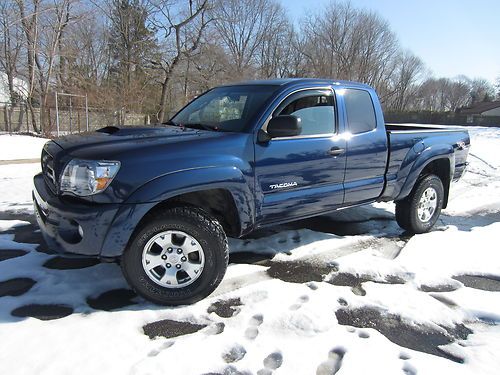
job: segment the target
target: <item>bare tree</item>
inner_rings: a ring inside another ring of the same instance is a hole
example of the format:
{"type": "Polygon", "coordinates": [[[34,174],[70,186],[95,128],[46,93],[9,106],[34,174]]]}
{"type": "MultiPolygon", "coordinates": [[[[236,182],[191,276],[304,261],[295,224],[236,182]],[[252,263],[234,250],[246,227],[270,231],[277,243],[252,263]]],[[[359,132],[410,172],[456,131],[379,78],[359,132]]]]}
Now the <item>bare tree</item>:
{"type": "MultiPolygon", "coordinates": [[[[388,23],[379,14],[355,7],[350,1],[334,0],[311,14],[300,19],[298,26],[291,21],[281,0],[4,0],[0,4],[0,69],[5,72],[11,102],[16,97],[15,78],[22,78],[27,82],[26,100],[33,128],[37,131],[49,131],[50,118],[47,114],[53,104],[52,95],[55,90],[87,95],[91,107],[110,110],[118,116],[121,125],[125,112],[153,115],[160,121],[165,120],[167,112],[175,110],[200,93],[215,85],[241,79],[308,76],[360,81],[375,87],[386,109],[399,111],[414,110],[452,111],[475,102],[493,99],[496,92],[490,83],[482,79],[456,78],[428,78],[423,62],[409,51],[402,50],[388,23]]],[[[500,99],[500,77],[496,87],[500,99]]]]}
{"type": "Polygon", "coordinates": [[[154,55],[154,51],[157,47],[153,30],[149,26],[150,11],[148,0],[109,0],[109,19],[110,23],[109,38],[109,48],[112,61],[110,68],[110,76],[117,89],[117,95],[121,97],[122,104],[127,108],[132,107],[137,100],[137,95],[141,85],[145,84],[145,65],[154,55]]]}
{"type": "Polygon", "coordinates": [[[470,94],[471,98],[471,103],[473,104],[478,102],[487,101],[491,101],[494,97],[494,87],[490,82],[485,79],[480,78],[476,78],[471,81],[470,86],[471,84],[471,90],[470,94]]]}
{"type": "MultiPolygon", "coordinates": [[[[10,104],[5,112],[6,118],[6,130],[12,131],[12,115],[14,107],[20,100],[20,95],[19,91],[23,89],[16,85],[18,70],[18,66],[21,55],[21,49],[24,43],[23,36],[23,32],[18,21],[19,15],[17,7],[10,1],[6,1],[0,5],[0,27],[2,31],[0,35],[0,69],[6,74],[8,91],[10,99],[10,104]]],[[[23,119],[20,115],[19,120],[23,119]]]]}
{"type": "Polygon", "coordinates": [[[189,1],[187,9],[181,6],[180,2],[176,1],[171,2],[159,0],[150,0],[150,5],[152,9],[152,13],[151,22],[157,31],[162,34],[164,51],[156,59],[152,61],[153,67],[161,71],[162,75],[160,83],[161,85],[161,93],[157,117],[158,121],[163,122],[165,115],[165,109],[167,100],[169,84],[178,65],[185,59],[191,58],[199,49],[205,30],[212,19],[208,16],[209,6],[208,0],[194,1],[189,1]]]}
{"type": "Polygon", "coordinates": [[[275,4],[271,8],[275,11],[270,14],[269,23],[267,34],[263,36],[262,42],[258,50],[259,54],[259,58],[257,62],[259,67],[259,76],[263,78],[286,77],[295,75],[293,60],[299,53],[293,42],[295,38],[295,31],[284,10],[280,5],[275,4]]]}
{"type": "Polygon", "coordinates": [[[448,86],[447,101],[448,109],[451,111],[455,111],[460,108],[465,106],[469,103],[470,97],[470,92],[471,88],[470,85],[470,80],[466,77],[460,76],[451,81],[451,82],[448,86]]]}
{"type": "Polygon", "coordinates": [[[500,76],[498,77],[497,77],[495,85],[496,91],[496,96],[497,100],[500,100],[500,76]]]}
{"type": "Polygon", "coordinates": [[[231,58],[234,63],[234,69],[233,76],[239,79],[246,77],[251,77],[254,64],[258,62],[257,57],[262,46],[265,41],[269,41],[273,28],[278,28],[282,27],[283,19],[283,11],[281,5],[273,0],[216,0],[213,13],[215,20],[215,24],[223,46],[231,58]]]}
{"type": "MultiPolygon", "coordinates": [[[[48,106],[49,94],[53,80],[61,76],[60,71],[65,66],[60,64],[61,60],[61,42],[66,28],[71,20],[71,5],[76,0],[54,0],[53,2],[45,6],[42,13],[41,22],[40,44],[34,55],[38,73],[40,104],[40,126],[42,131],[49,131],[47,121],[48,119],[46,109],[48,106]],[[59,67],[59,75],[57,73],[59,67]]],[[[63,57],[62,61],[65,61],[63,57]]]]}
{"type": "Polygon", "coordinates": [[[70,8],[74,0],[55,0],[46,3],[41,0],[15,0],[18,6],[22,24],[26,38],[28,88],[28,103],[32,116],[32,124],[35,130],[38,131],[35,118],[34,108],[35,94],[37,94],[40,108],[40,131],[46,131],[45,125],[47,119],[46,109],[48,102],[48,96],[59,58],[59,48],[64,30],[70,21],[70,8]]]}
{"type": "Polygon", "coordinates": [[[471,85],[471,80],[465,76],[459,76],[453,79],[445,78],[435,78],[431,77],[422,82],[416,94],[412,107],[417,110],[436,111],[444,112],[447,111],[453,112],[462,107],[472,104],[471,99],[471,93],[473,89],[471,85]]]}
{"type": "Polygon", "coordinates": [[[85,12],[80,22],[75,23],[68,28],[68,34],[66,38],[65,52],[66,70],[64,81],[61,85],[67,90],[82,88],[85,91],[92,90],[102,85],[109,73],[113,64],[109,44],[109,33],[102,19],[97,19],[92,12],[85,12]]]}
{"type": "Polygon", "coordinates": [[[392,90],[394,95],[389,106],[390,108],[399,111],[407,110],[411,100],[415,98],[418,88],[417,83],[424,69],[424,65],[420,58],[419,58],[409,51],[405,51],[398,56],[395,62],[396,64],[396,69],[394,75],[394,86],[392,90]]]}
{"type": "Polygon", "coordinates": [[[39,132],[39,129],[37,125],[35,112],[34,109],[34,98],[36,86],[36,66],[35,68],[36,53],[38,46],[38,21],[40,2],[42,0],[32,0],[32,2],[28,4],[28,9],[25,4],[25,0],[15,0],[19,8],[19,13],[26,39],[25,38],[26,44],[25,43],[27,62],[27,79],[28,83],[27,98],[27,102],[31,115],[32,126],[35,132],[39,132]]]}
{"type": "Polygon", "coordinates": [[[394,62],[399,50],[397,39],[387,23],[374,13],[354,8],[351,3],[334,1],[317,13],[306,17],[302,24],[301,32],[303,41],[301,50],[309,75],[361,81],[382,89],[397,67],[394,62]]]}
{"type": "Polygon", "coordinates": [[[203,44],[200,48],[200,53],[192,57],[192,65],[193,67],[189,76],[193,85],[195,85],[198,89],[197,94],[207,90],[215,85],[224,83],[227,79],[227,75],[230,69],[230,64],[227,56],[221,46],[213,42],[203,44]]]}

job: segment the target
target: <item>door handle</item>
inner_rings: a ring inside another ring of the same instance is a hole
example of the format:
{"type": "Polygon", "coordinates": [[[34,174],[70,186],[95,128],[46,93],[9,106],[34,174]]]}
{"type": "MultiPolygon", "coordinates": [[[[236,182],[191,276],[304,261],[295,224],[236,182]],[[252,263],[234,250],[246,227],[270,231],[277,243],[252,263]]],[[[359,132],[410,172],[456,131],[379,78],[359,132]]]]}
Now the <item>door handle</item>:
{"type": "Polygon", "coordinates": [[[346,151],[344,150],[346,149],[337,147],[332,147],[328,152],[329,155],[333,156],[337,156],[342,154],[346,151]]]}

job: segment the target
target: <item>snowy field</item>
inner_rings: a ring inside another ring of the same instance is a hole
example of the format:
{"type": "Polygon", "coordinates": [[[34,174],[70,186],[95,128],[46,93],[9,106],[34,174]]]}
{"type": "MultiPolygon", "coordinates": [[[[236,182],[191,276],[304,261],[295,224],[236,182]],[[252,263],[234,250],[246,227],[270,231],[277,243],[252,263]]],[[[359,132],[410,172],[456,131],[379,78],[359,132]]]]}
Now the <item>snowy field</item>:
{"type": "Polygon", "coordinates": [[[47,139],[39,137],[33,137],[21,135],[0,134],[0,161],[20,159],[33,159],[40,158],[41,150],[47,139]]]}
{"type": "MultiPolygon", "coordinates": [[[[231,240],[230,247],[233,252],[227,276],[212,296],[194,305],[174,308],[158,307],[144,301],[129,290],[117,264],[101,264],[91,259],[64,259],[51,254],[42,241],[34,221],[31,205],[31,176],[39,170],[39,164],[0,165],[0,340],[0,374],[319,374],[500,374],[500,322],[500,129],[473,128],[469,170],[461,181],[452,187],[450,203],[432,233],[412,236],[406,234],[395,224],[393,204],[378,204],[291,224],[256,234],[253,239],[231,240]]],[[[27,137],[16,138],[19,158],[38,157],[42,143],[27,137]]],[[[4,145],[10,142],[0,135],[0,160],[6,159],[4,145]]]]}

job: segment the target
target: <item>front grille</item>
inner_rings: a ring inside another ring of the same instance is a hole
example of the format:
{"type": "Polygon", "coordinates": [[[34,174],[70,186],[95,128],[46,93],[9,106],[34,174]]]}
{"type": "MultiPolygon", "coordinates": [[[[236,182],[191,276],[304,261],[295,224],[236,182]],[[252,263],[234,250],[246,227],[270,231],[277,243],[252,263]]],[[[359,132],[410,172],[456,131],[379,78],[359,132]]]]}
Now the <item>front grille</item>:
{"type": "Polygon", "coordinates": [[[41,161],[42,172],[44,177],[44,179],[47,185],[55,195],[57,191],[57,181],[55,172],[54,167],[54,161],[52,156],[44,149],[42,152],[41,161]]]}

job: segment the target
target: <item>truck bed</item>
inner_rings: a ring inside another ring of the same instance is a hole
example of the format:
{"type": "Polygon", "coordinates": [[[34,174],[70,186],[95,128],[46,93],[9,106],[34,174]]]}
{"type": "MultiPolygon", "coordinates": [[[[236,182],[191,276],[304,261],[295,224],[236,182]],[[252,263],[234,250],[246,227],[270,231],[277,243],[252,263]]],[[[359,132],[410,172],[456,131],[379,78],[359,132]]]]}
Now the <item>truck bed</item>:
{"type": "Polygon", "coordinates": [[[397,199],[403,191],[403,186],[408,177],[411,172],[413,164],[419,157],[423,153],[430,147],[448,148],[450,152],[454,154],[454,159],[455,165],[451,166],[453,171],[452,179],[456,179],[461,176],[465,168],[468,149],[470,142],[469,136],[466,128],[457,126],[428,125],[414,124],[386,124],[386,128],[388,143],[388,159],[386,175],[386,186],[382,195],[381,200],[388,200],[397,199]],[[459,145],[465,145],[464,149],[459,145]]]}
{"type": "Polygon", "coordinates": [[[459,126],[440,125],[424,124],[416,124],[410,123],[400,124],[386,123],[385,125],[387,132],[426,132],[433,131],[431,132],[440,131],[454,131],[463,130],[466,128],[459,126]]]}

